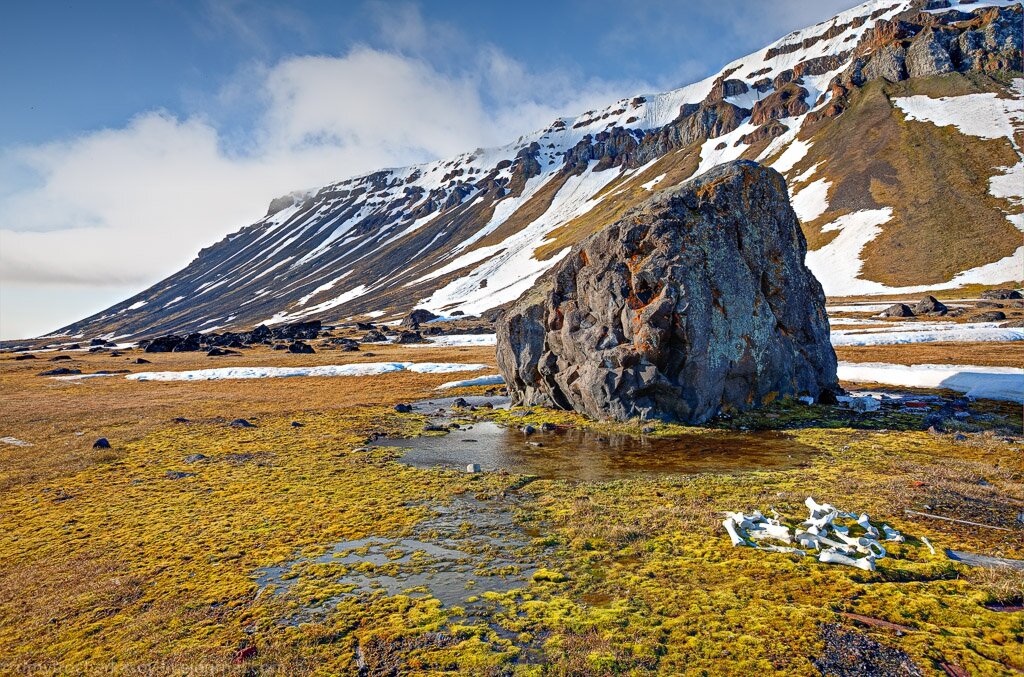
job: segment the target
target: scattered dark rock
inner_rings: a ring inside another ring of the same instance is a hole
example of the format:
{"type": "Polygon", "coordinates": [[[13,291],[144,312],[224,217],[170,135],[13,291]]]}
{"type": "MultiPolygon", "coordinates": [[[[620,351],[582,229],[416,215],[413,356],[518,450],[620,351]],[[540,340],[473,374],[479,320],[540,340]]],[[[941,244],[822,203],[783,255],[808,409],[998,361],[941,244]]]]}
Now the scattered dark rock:
{"type": "Polygon", "coordinates": [[[14,359],[17,361],[21,361],[28,360],[37,359],[36,355],[30,353],[18,354],[14,359]]]}
{"type": "Polygon", "coordinates": [[[93,443],[92,448],[95,449],[110,449],[111,446],[107,438],[99,438],[93,443]]]}
{"type": "Polygon", "coordinates": [[[187,423],[191,421],[187,418],[183,417],[176,417],[171,421],[178,423],[187,423]]]}
{"type": "Polygon", "coordinates": [[[993,300],[1001,300],[1020,299],[1024,298],[1019,291],[1012,289],[997,289],[993,290],[986,290],[981,293],[981,298],[993,300]]]}
{"type": "Polygon", "coordinates": [[[360,322],[356,322],[356,328],[362,331],[368,331],[376,329],[373,324],[369,323],[360,322]]]}
{"type": "Polygon", "coordinates": [[[425,432],[446,432],[448,428],[435,424],[425,424],[422,429],[425,432]]]}
{"type": "Polygon", "coordinates": [[[252,423],[242,418],[233,420],[228,425],[232,427],[245,428],[252,428],[257,427],[252,423]]]}
{"type": "Polygon", "coordinates": [[[280,344],[280,343],[272,346],[273,351],[274,350],[281,351],[285,351],[289,349],[288,345],[286,344],[280,344]]]}
{"type": "Polygon", "coordinates": [[[411,405],[403,403],[394,405],[394,411],[401,413],[411,413],[412,409],[411,405]]]}
{"type": "Polygon", "coordinates": [[[575,410],[599,419],[625,420],[645,413],[657,418],[700,424],[725,409],[744,410],[778,398],[806,394],[818,399],[825,392],[837,389],[835,354],[830,343],[822,288],[804,264],[806,243],[780,173],[751,161],[728,162],[668,193],[661,194],[580,243],[511,306],[498,326],[497,359],[514,404],[543,405],[575,410]]]}
{"type": "Polygon", "coordinates": [[[359,340],[363,343],[378,343],[388,341],[387,336],[377,329],[372,329],[359,340]]]}
{"type": "Polygon", "coordinates": [[[1006,307],[1006,304],[989,301],[980,301],[975,304],[975,308],[985,308],[1002,309],[1006,307]]]}
{"type": "Polygon", "coordinates": [[[134,361],[135,364],[151,364],[151,361],[148,360],[140,357],[141,358],[136,358],[134,361]]]}
{"type": "Polygon", "coordinates": [[[292,421],[290,425],[292,426],[290,427],[304,427],[304,423],[297,421],[292,421]]]}
{"type": "Polygon", "coordinates": [[[310,345],[301,341],[295,341],[288,346],[288,350],[290,353],[305,354],[310,354],[315,353],[314,348],[310,345]]]}
{"type": "Polygon", "coordinates": [[[89,345],[93,347],[98,346],[102,346],[107,345],[107,340],[99,338],[95,338],[91,340],[89,345]]]}
{"type": "Polygon", "coordinates": [[[49,361],[63,361],[72,360],[72,357],[64,355],[58,355],[58,356],[51,357],[49,361]]]}
{"type": "Polygon", "coordinates": [[[893,305],[879,313],[878,317],[888,318],[901,317],[914,317],[914,311],[906,304],[899,303],[893,305]]]}
{"type": "Polygon", "coordinates": [[[823,635],[825,646],[823,654],[813,662],[821,673],[830,677],[882,677],[897,676],[914,677],[923,676],[921,669],[915,665],[909,655],[901,650],[882,644],[865,634],[847,629],[837,624],[823,624],[823,635]]]}
{"type": "Polygon", "coordinates": [[[555,431],[557,427],[555,424],[548,422],[543,422],[540,427],[541,432],[551,432],[555,431]]]}
{"type": "Polygon", "coordinates": [[[464,398],[460,397],[454,400],[452,404],[453,407],[465,408],[468,407],[468,402],[464,398]]]}
{"type": "Polygon", "coordinates": [[[177,480],[196,476],[196,473],[177,471],[170,471],[170,470],[165,473],[165,478],[172,480],[177,480]]]}
{"type": "Polygon", "coordinates": [[[1006,316],[1004,312],[1000,311],[989,311],[978,314],[975,319],[980,322],[993,322],[1006,320],[1006,316]]]}
{"type": "Polygon", "coordinates": [[[66,368],[57,368],[38,373],[39,376],[49,376],[72,375],[78,375],[82,373],[82,371],[78,369],[66,368]]]}
{"type": "Polygon", "coordinates": [[[183,459],[185,463],[191,464],[194,463],[207,460],[208,458],[206,455],[199,453],[187,456],[183,459]]]}
{"type": "Polygon", "coordinates": [[[526,424],[521,428],[521,432],[527,435],[531,435],[536,432],[536,428],[530,424],[526,424]]]}
{"type": "Polygon", "coordinates": [[[931,314],[940,315],[948,312],[948,307],[941,303],[933,296],[925,296],[913,309],[914,315],[931,314]]]}
{"type": "Polygon", "coordinates": [[[414,328],[418,328],[420,324],[425,323],[438,318],[439,316],[425,309],[415,309],[401,320],[401,326],[405,326],[414,328]]]}
{"type": "Polygon", "coordinates": [[[227,349],[217,348],[213,348],[207,352],[207,356],[211,357],[224,356],[238,356],[242,354],[238,351],[227,349]]]}
{"type": "Polygon", "coordinates": [[[421,333],[414,331],[402,331],[394,342],[397,344],[415,344],[426,343],[427,341],[422,335],[421,333]]]}

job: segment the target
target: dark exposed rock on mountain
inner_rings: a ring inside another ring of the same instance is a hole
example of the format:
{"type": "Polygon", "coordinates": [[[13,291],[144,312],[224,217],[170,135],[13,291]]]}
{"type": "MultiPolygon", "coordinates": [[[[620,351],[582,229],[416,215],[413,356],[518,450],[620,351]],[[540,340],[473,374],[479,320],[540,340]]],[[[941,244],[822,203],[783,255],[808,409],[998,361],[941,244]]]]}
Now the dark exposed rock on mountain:
{"type": "Polygon", "coordinates": [[[642,414],[698,424],[722,412],[759,406],[776,398],[809,395],[816,398],[836,388],[836,358],[830,343],[822,289],[803,263],[807,246],[789,201],[784,179],[777,172],[748,161],[736,161],[719,167],[639,207],[582,242],[517,301],[499,324],[497,358],[514,403],[569,408],[595,417],[623,420],[642,414]]]}

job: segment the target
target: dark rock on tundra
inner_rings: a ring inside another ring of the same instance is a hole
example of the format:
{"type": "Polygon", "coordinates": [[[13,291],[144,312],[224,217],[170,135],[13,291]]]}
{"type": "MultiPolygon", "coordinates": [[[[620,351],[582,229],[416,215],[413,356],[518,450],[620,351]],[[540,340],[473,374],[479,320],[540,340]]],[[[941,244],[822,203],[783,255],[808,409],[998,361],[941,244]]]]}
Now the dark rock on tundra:
{"type": "Polygon", "coordinates": [[[993,322],[1006,320],[1008,318],[1003,311],[988,311],[975,316],[975,320],[979,322],[993,322]]]}
{"type": "Polygon", "coordinates": [[[305,354],[310,354],[315,353],[314,348],[308,344],[301,341],[296,341],[288,346],[288,350],[290,353],[305,354]]]}
{"type": "Polygon", "coordinates": [[[411,344],[426,343],[427,341],[419,332],[411,331],[402,331],[394,342],[397,344],[411,344]]]}
{"type": "Polygon", "coordinates": [[[384,342],[388,340],[387,336],[379,330],[374,329],[368,332],[360,341],[364,343],[371,343],[384,342]]]}
{"type": "Polygon", "coordinates": [[[944,314],[948,311],[948,307],[940,302],[933,296],[925,296],[912,310],[915,315],[932,314],[944,314]]]}
{"type": "Polygon", "coordinates": [[[425,309],[415,309],[401,320],[401,325],[416,328],[421,324],[438,318],[439,316],[425,309]]]}
{"type": "Polygon", "coordinates": [[[513,403],[573,409],[596,418],[624,420],[637,416],[701,423],[721,412],[757,407],[780,397],[821,396],[837,389],[836,358],[830,342],[823,289],[804,264],[806,243],[780,174],[748,160],[724,164],[668,193],[664,192],[579,244],[511,306],[498,326],[497,358],[513,403]]]}
{"type": "Polygon", "coordinates": [[[1024,298],[1020,292],[1012,289],[996,289],[981,292],[981,297],[985,299],[996,300],[1007,300],[1024,298]]]}
{"type": "Polygon", "coordinates": [[[887,318],[900,317],[914,317],[914,311],[907,304],[898,303],[887,308],[877,315],[877,317],[887,318]]]}
{"type": "Polygon", "coordinates": [[[78,375],[82,373],[81,369],[76,369],[63,367],[44,371],[37,374],[40,376],[50,376],[73,375],[78,375]]]}

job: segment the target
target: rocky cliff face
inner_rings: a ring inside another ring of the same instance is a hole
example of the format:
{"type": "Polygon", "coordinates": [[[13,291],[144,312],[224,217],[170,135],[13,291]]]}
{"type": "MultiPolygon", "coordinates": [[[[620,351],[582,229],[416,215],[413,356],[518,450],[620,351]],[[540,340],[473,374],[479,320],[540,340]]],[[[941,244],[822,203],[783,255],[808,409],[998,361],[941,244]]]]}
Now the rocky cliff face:
{"type": "Polygon", "coordinates": [[[623,98],[606,108],[559,120],[502,148],[481,149],[423,165],[380,171],[275,199],[264,218],[204,250],[186,268],[115,306],[59,330],[56,335],[130,338],[319,320],[329,323],[351,319],[398,320],[416,306],[442,315],[483,313],[515,299],[577,243],[660,191],[720,164],[743,157],[773,166],[787,177],[811,251],[809,264],[832,295],[947,288],[969,283],[999,284],[1019,279],[1024,257],[1019,231],[1024,229],[1024,191],[1020,187],[1024,118],[1014,92],[1024,92],[1021,57],[1021,4],[1004,0],[870,0],[823,23],[793,33],[730,64],[708,79],[670,92],[623,98]],[[993,119],[991,126],[978,129],[975,119],[993,119]]]}
{"type": "Polygon", "coordinates": [[[722,411],[749,409],[780,397],[819,396],[836,388],[836,357],[830,344],[823,289],[804,264],[806,245],[780,173],[747,160],[724,164],[674,190],[663,193],[582,242],[514,304],[499,323],[497,358],[514,403],[570,408],[597,418],[623,420],[642,415],[693,423],[703,422],[722,411]]]}

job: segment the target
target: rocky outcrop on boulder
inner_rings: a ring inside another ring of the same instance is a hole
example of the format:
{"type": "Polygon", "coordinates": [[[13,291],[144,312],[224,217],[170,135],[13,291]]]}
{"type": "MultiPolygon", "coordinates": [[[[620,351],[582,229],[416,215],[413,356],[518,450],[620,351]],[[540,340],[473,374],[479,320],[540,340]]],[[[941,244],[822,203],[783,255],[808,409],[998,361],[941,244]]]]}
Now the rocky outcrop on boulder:
{"type": "Polygon", "coordinates": [[[837,389],[835,354],[830,344],[823,289],[804,264],[807,245],[789,201],[784,179],[775,171],[749,161],[735,161],[719,167],[626,213],[623,218],[584,240],[512,305],[498,324],[497,359],[514,403],[573,409],[596,418],[624,420],[641,415],[698,424],[722,412],[756,407],[781,397],[819,397],[837,389]]]}

